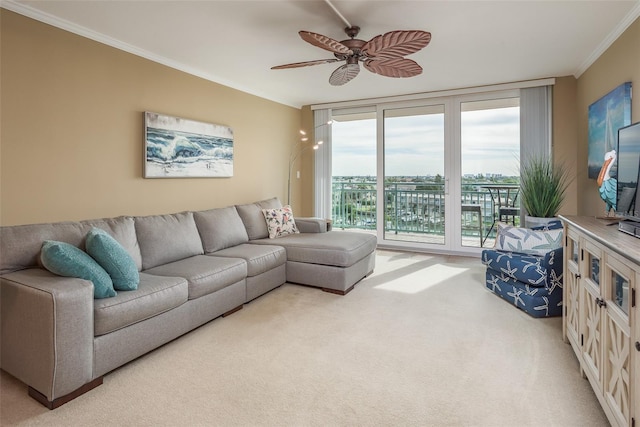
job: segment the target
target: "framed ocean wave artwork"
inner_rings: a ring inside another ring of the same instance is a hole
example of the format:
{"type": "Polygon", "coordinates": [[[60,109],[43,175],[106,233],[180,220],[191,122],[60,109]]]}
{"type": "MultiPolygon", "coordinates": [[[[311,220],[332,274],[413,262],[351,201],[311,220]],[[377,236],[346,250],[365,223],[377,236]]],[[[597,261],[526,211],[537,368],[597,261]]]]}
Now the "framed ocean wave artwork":
{"type": "Polygon", "coordinates": [[[144,116],[145,133],[144,138],[144,178],[200,178],[233,177],[233,155],[234,141],[232,129],[226,126],[207,123],[145,111],[144,116]]]}

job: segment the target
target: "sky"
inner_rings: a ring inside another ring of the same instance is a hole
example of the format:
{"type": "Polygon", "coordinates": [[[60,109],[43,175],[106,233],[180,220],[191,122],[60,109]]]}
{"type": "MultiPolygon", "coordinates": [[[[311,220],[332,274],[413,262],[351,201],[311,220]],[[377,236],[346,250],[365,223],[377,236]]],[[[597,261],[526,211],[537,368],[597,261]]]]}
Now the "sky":
{"type": "MultiPolygon", "coordinates": [[[[519,149],[519,107],[504,108],[463,112],[461,120],[462,155],[462,174],[500,174],[508,176],[518,175],[519,149]]],[[[403,176],[444,175],[444,113],[387,118],[385,124],[385,175],[390,176],[403,176]]],[[[334,176],[376,176],[376,126],[375,119],[332,123],[332,163],[334,176]]]]}

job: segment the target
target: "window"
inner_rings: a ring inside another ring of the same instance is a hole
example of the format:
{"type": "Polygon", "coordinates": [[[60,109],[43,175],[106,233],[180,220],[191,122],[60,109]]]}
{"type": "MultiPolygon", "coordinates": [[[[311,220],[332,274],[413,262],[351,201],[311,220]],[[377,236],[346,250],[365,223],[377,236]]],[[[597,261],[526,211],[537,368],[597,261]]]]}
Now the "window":
{"type": "Polygon", "coordinates": [[[478,252],[481,248],[494,244],[497,220],[520,224],[519,183],[519,163],[523,144],[549,152],[549,140],[539,142],[541,135],[549,135],[549,121],[537,119],[549,116],[550,87],[535,87],[531,89],[516,89],[378,103],[375,107],[339,105],[324,109],[315,108],[316,123],[332,119],[333,125],[322,138],[329,141],[316,158],[316,193],[325,195],[318,198],[316,215],[331,216],[337,229],[359,230],[378,234],[379,245],[409,249],[431,248],[443,252],[478,252]]]}

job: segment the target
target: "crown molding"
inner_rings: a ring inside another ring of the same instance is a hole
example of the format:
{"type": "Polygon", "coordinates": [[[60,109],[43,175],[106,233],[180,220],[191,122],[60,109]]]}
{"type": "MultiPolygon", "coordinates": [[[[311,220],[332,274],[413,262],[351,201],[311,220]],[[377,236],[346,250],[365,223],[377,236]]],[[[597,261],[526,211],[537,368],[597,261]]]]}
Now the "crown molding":
{"type": "Polygon", "coordinates": [[[640,15],[640,0],[637,0],[635,5],[618,25],[608,35],[582,64],[578,68],[574,73],[574,77],[577,79],[613,44],[640,15]]]}
{"type": "Polygon", "coordinates": [[[106,45],[132,54],[200,78],[265,99],[295,108],[300,108],[300,106],[293,105],[283,100],[275,99],[264,94],[246,87],[243,87],[214,75],[142,49],[114,38],[44,12],[13,0],[0,0],[0,7],[30,18],[106,45]]]}

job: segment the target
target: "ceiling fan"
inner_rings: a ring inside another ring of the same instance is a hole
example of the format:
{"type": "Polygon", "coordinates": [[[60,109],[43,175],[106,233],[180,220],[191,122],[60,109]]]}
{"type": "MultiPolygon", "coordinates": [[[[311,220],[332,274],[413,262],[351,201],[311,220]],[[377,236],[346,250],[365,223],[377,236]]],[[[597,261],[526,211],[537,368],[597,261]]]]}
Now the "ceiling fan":
{"type": "Polygon", "coordinates": [[[419,30],[399,31],[391,31],[366,41],[355,38],[361,29],[357,26],[352,26],[329,1],[325,0],[347,25],[345,32],[350,39],[338,41],[326,36],[308,31],[299,31],[299,35],[304,41],[333,53],[335,58],[293,63],[271,67],[274,69],[287,69],[342,61],[346,61],[330,75],[329,81],[330,85],[339,86],[345,84],[357,76],[360,70],[359,62],[363,62],[365,68],[374,73],[389,77],[399,78],[416,76],[422,73],[422,67],[412,60],[403,57],[416,52],[428,45],[431,39],[431,33],[419,30]]]}

